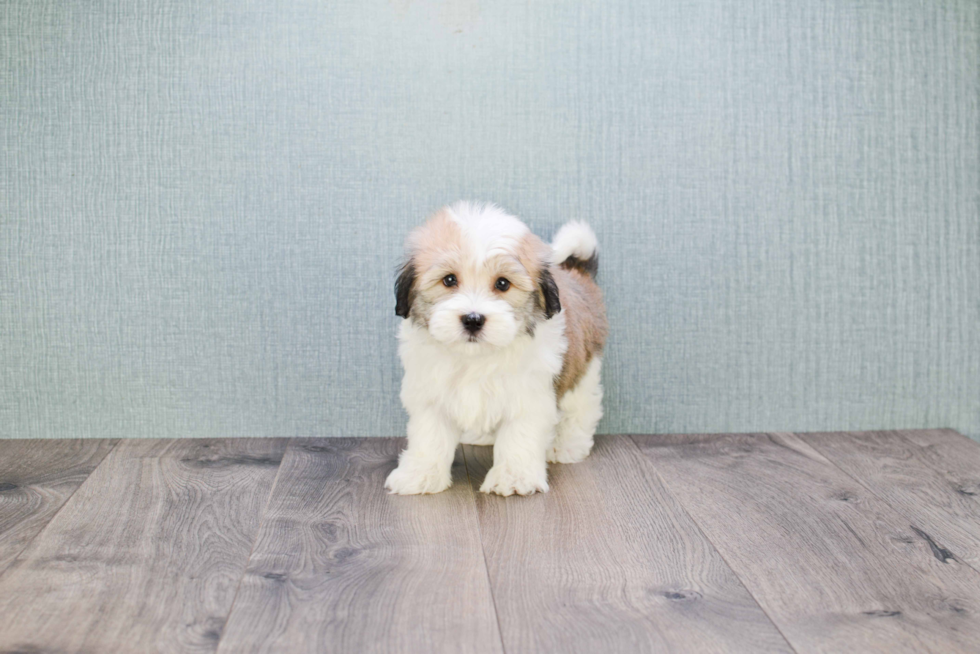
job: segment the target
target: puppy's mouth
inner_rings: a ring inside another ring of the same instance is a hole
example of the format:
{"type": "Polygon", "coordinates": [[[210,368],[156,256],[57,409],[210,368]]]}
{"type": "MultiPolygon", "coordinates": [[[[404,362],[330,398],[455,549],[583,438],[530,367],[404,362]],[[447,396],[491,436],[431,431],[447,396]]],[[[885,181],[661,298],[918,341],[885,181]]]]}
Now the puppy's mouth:
{"type": "Polygon", "coordinates": [[[495,349],[481,334],[472,335],[468,334],[466,336],[457,341],[455,347],[461,352],[472,354],[484,353],[488,351],[488,348],[495,349]]]}

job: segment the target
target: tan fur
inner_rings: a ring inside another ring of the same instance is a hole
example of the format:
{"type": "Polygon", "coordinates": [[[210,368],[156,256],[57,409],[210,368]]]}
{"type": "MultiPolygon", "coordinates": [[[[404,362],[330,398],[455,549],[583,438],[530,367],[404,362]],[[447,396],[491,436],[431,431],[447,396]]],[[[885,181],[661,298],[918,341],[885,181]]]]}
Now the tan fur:
{"type": "Polygon", "coordinates": [[[549,246],[542,241],[539,237],[529,231],[520,241],[516,250],[517,258],[526,270],[530,278],[536,279],[540,273],[542,268],[549,259],[551,250],[549,246]]]}
{"type": "Polygon", "coordinates": [[[410,234],[408,242],[408,249],[416,267],[416,272],[420,275],[436,266],[443,260],[454,255],[459,255],[462,251],[462,233],[457,223],[451,217],[447,208],[443,208],[432,216],[422,225],[417,228],[410,234]]]}
{"type": "Polygon", "coordinates": [[[608,325],[601,290],[590,276],[577,270],[568,270],[559,266],[552,266],[552,274],[558,286],[562,312],[565,316],[568,348],[565,354],[562,371],[555,381],[556,396],[559,400],[566,392],[574,388],[587,369],[593,357],[601,355],[608,332],[608,325]]]}

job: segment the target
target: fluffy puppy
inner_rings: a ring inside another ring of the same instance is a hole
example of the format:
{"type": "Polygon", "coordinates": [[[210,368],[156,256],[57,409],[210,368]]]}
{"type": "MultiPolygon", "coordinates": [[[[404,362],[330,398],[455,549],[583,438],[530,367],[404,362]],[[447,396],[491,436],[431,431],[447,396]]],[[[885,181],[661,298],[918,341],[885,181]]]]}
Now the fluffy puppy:
{"type": "Polygon", "coordinates": [[[602,411],[601,356],[608,328],[601,293],[595,282],[597,241],[591,229],[583,223],[566,223],[549,246],[531,232],[524,223],[495,206],[459,202],[442,209],[409,235],[406,246],[407,258],[395,285],[397,315],[403,318],[399,332],[399,353],[405,370],[400,398],[409,415],[407,446],[385,484],[392,494],[438,493],[451,485],[451,466],[457,444],[493,445],[494,462],[479,490],[504,496],[547,491],[547,462],[575,463],[588,456],[602,411]]]}

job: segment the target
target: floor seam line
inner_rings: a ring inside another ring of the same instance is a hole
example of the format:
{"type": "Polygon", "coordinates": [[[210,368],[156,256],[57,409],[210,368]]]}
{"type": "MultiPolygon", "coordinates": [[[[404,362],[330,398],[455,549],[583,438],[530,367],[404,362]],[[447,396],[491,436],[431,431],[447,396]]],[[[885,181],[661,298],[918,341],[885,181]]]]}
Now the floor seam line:
{"type": "Polygon", "coordinates": [[[64,501],[35,535],[29,539],[22,549],[11,559],[9,565],[4,569],[0,571],[0,579],[13,568],[22,554],[43,534],[74,496],[89,480],[94,473],[115,450],[124,439],[103,439],[106,440],[115,440],[95,467],[88,473],[83,481],[66,497],[64,501]]]}
{"type": "Polygon", "coordinates": [[[493,586],[492,579],[489,572],[489,565],[487,559],[485,546],[483,538],[483,531],[478,509],[477,502],[476,491],[474,491],[472,478],[470,476],[467,459],[465,453],[465,445],[459,445],[463,459],[464,467],[472,496],[477,526],[485,572],[492,605],[498,630],[498,636],[501,646],[501,651],[506,654],[506,648],[503,637],[503,632],[493,586]]]}
{"type": "Polygon", "coordinates": [[[799,654],[799,651],[780,626],[749,588],[742,577],[732,565],[680,499],[671,489],[667,481],[640,448],[635,435],[629,435],[628,438],[643,460],[657,478],[664,486],[665,490],[692,522],[701,534],[719,556],[738,581],[743,588],[782,637],[791,650],[799,654]]]}
{"type": "Polygon", "coordinates": [[[250,562],[263,526],[264,526],[269,506],[275,490],[278,484],[282,468],[282,464],[297,438],[289,438],[285,447],[265,504],[262,511],[259,523],[248,554],[245,560],[243,571],[236,586],[232,602],[223,623],[220,636],[213,652],[219,652],[226,633],[225,628],[228,624],[233,613],[250,562]]]}

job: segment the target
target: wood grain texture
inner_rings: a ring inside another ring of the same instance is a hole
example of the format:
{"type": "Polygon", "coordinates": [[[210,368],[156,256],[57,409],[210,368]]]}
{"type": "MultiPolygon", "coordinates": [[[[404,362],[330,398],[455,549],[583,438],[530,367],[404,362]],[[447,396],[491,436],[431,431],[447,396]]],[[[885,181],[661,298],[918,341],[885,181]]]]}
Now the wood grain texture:
{"type": "MultiPolygon", "coordinates": [[[[732,652],[791,651],[785,640],[647,464],[627,436],[598,438],[593,454],[581,464],[550,466],[550,492],[525,498],[478,495],[480,523],[505,649],[509,652],[633,652],[637,651],[732,652]]],[[[492,461],[491,447],[463,447],[473,489],[477,489],[492,461]]]]}
{"type": "Polygon", "coordinates": [[[917,455],[938,470],[960,495],[980,499],[980,443],[971,439],[956,431],[947,429],[915,430],[897,432],[902,437],[920,447],[917,455]]]}
{"type": "Polygon", "coordinates": [[[633,437],[668,485],[794,647],[800,651],[975,652],[980,648],[980,575],[958,561],[935,555],[936,542],[924,531],[914,529],[905,518],[854,481],[793,434],[746,435],[633,437]]]}
{"type": "Polygon", "coordinates": [[[914,525],[942,544],[951,555],[980,571],[980,446],[957,433],[947,430],[932,430],[925,432],[847,432],[800,434],[801,438],[881,499],[896,509],[914,525]]]}
{"type": "Polygon", "coordinates": [[[43,528],[115,445],[117,441],[101,439],[95,440],[17,440],[0,440],[0,575],[43,528]]]}
{"type": "Polygon", "coordinates": [[[220,652],[502,652],[483,556],[473,497],[459,455],[453,470],[454,486],[439,495],[402,497],[387,495],[383,489],[384,478],[394,467],[403,439],[322,439],[294,441],[287,453],[240,590],[220,646],[220,652]]]}
{"type": "Polygon", "coordinates": [[[135,440],[120,442],[44,530],[0,578],[0,651],[77,652],[214,652],[241,576],[285,447],[283,440],[240,439],[236,440],[135,440]]]}

